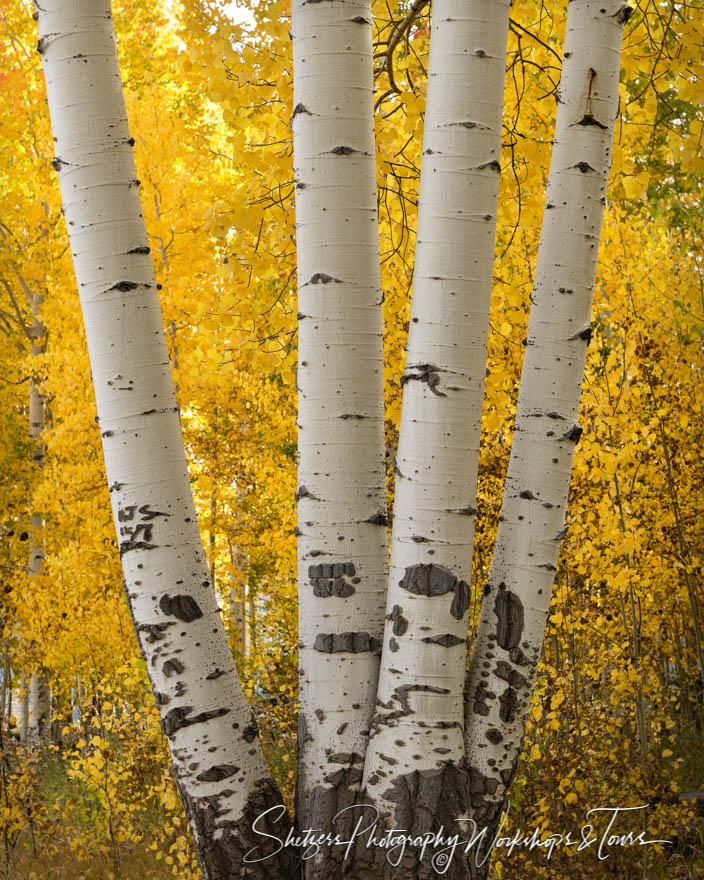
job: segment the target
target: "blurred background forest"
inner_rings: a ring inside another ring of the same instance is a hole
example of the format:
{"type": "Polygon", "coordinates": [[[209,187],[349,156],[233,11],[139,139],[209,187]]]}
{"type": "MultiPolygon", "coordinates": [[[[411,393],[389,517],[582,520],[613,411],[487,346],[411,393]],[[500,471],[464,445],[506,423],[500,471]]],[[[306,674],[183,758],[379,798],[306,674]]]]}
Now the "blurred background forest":
{"type": "MultiPolygon", "coordinates": [[[[682,801],[684,792],[704,792],[703,383],[704,293],[702,230],[704,54],[700,2],[637,0],[624,42],[621,99],[596,289],[576,462],[552,612],[521,767],[511,791],[510,828],[579,829],[590,807],[652,804],[642,822],[647,837],[678,838],[674,847],[623,849],[602,863],[571,851],[496,859],[495,878],[702,877],[704,811],[682,801]]],[[[28,0],[1,0],[0,21],[0,582],[1,607],[0,878],[195,879],[199,874],[123,592],[81,318],[56,177],[33,10],[28,0]],[[40,439],[30,436],[30,387],[45,401],[46,423],[40,439]]],[[[291,114],[290,3],[243,0],[236,10],[215,0],[115,0],[114,11],[130,124],[203,540],[246,692],[257,706],[265,749],[287,800],[293,797],[296,718],[295,406],[296,311],[291,114]]],[[[474,618],[494,539],[509,448],[555,113],[566,1],[514,0],[508,58],[500,203],[473,576],[474,618]]],[[[410,293],[428,46],[428,4],[415,2],[419,14],[407,29],[397,28],[412,4],[378,0],[376,10],[378,179],[384,304],[388,472],[392,477],[410,293]]]]}

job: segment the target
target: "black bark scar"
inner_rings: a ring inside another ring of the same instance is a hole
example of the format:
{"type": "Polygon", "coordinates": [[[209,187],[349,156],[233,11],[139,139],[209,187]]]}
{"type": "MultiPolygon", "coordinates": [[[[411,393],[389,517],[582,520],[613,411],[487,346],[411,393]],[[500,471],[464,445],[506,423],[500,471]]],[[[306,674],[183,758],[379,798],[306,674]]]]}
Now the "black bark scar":
{"type": "Polygon", "coordinates": [[[500,708],[499,712],[501,720],[507,723],[511,722],[515,715],[516,710],[518,706],[518,698],[515,690],[509,686],[499,697],[500,708]]]}
{"type": "Polygon", "coordinates": [[[448,633],[422,638],[421,641],[428,644],[436,644],[445,647],[452,647],[464,643],[464,639],[448,633]]]}
{"type": "Polygon", "coordinates": [[[416,380],[427,384],[430,390],[437,396],[443,397],[447,396],[444,392],[438,391],[437,387],[440,381],[439,368],[431,364],[420,364],[406,367],[406,370],[415,371],[414,373],[406,373],[401,378],[401,386],[403,387],[407,382],[416,380]]]}
{"type": "Polygon", "coordinates": [[[381,647],[381,643],[377,638],[366,632],[346,632],[330,634],[319,633],[316,637],[313,649],[322,653],[339,653],[343,652],[358,653],[369,651],[378,651],[381,647]]]}
{"type": "Polygon", "coordinates": [[[582,126],[592,126],[597,127],[603,130],[607,130],[607,126],[602,123],[595,118],[592,114],[588,113],[583,116],[584,117],[575,124],[582,126]]]}
{"type": "Polygon", "coordinates": [[[233,765],[216,765],[200,773],[195,777],[198,781],[205,782],[217,782],[229,778],[239,772],[240,768],[233,765]]]}
{"type": "Polygon", "coordinates": [[[394,636],[400,636],[404,635],[408,628],[408,620],[403,615],[401,606],[395,604],[390,615],[386,615],[386,619],[392,621],[393,623],[392,631],[394,636]]]}
{"type": "Polygon", "coordinates": [[[468,583],[455,577],[449,569],[434,563],[426,564],[422,563],[406,568],[403,579],[398,583],[402,588],[416,595],[435,596],[453,592],[453,597],[450,612],[456,619],[461,620],[469,607],[470,588],[468,583]]]}
{"type": "Polygon", "coordinates": [[[204,616],[198,604],[191,596],[185,595],[179,595],[171,597],[168,595],[163,595],[159,603],[159,607],[166,616],[174,616],[180,621],[188,623],[204,616]]]}
{"type": "Polygon", "coordinates": [[[185,668],[179,660],[175,658],[171,658],[163,664],[162,669],[163,674],[168,678],[174,675],[181,674],[185,668]]]}
{"type": "Polygon", "coordinates": [[[214,718],[221,717],[229,713],[230,710],[224,707],[202,712],[194,716],[190,716],[194,707],[178,707],[171,710],[164,716],[161,722],[162,729],[166,736],[170,737],[179,730],[192,725],[206,722],[214,718]]]}
{"type": "Polygon", "coordinates": [[[294,497],[296,502],[305,497],[309,498],[311,500],[315,501],[320,500],[315,496],[303,485],[301,485],[296,492],[294,497]]]}
{"type": "Polygon", "coordinates": [[[313,590],[314,596],[323,598],[334,596],[344,598],[348,597],[356,592],[354,584],[359,583],[361,579],[354,576],[356,572],[354,562],[335,562],[310,565],[308,569],[308,574],[313,590]],[[350,577],[352,582],[347,581],[345,577],[350,577]]]}
{"type": "Polygon", "coordinates": [[[504,588],[497,591],[494,609],[497,619],[497,644],[505,650],[518,648],[524,627],[524,610],[522,602],[516,594],[504,588]]]}

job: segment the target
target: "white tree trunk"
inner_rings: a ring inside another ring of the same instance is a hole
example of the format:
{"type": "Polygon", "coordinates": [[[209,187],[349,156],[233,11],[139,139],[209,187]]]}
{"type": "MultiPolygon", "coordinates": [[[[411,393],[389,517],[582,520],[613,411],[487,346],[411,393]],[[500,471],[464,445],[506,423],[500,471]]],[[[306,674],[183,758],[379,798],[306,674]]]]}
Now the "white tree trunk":
{"type": "Polygon", "coordinates": [[[299,450],[298,517],[300,688],[297,817],[301,826],[327,827],[338,808],[350,802],[359,787],[369,725],[374,709],[383,624],[388,551],[385,495],[381,300],[373,111],[372,13],[370,0],[293,0],[294,102],[292,121],[295,166],[299,304],[298,327],[299,450]]]}
{"type": "MultiPolygon", "coordinates": [[[[51,722],[51,700],[47,669],[41,667],[31,675],[29,690],[28,741],[34,745],[45,745],[49,738],[51,722]]],[[[46,422],[46,400],[41,388],[41,378],[36,374],[30,379],[29,398],[29,437],[32,444],[32,470],[42,472],[45,460],[45,445],[42,437],[46,422]]],[[[31,517],[31,531],[29,547],[28,573],[31,585],[36,586],[42,574],[45,556],[42,542],[43,518],[37,511],[33,511],[31,517]]],[[[32,314],[32,323],[30,332],[32,357],[38,357],[46,350],[46,330],[40,318],[39,310],[44,298],[41,294],[29,290],[24,284],[30,302],[32,314]]]]}
{"type": "Polygon", "coordinates": [[[231,631],[237,653],[246,658],[246,645],[247,639],[245,605],[245,581],[243,575],[234,573],[239,567],[241,563],[237,548],[233,543],[232,539],[228,537],[228,543],[232,574],[230,580],[228,596],[229,616],[231,631]]]}
{"type": "Polygon", "coordinates": [[[246,652],[247,635],[246,630],[246,618],[244,608],[244,588],[239,581],[235,581],[231,586],[229,593],[229,619],[236,652],[244,657],[248,656],[246,652]]]}
{"type": "Polygon", "coordinates": [[[11,696],[10,673],[10,668],[9,645],[3,640],[3,656],[2,679],[2,690],[0,693],[0,725],[4,723],[6,719],[11,713],[11,696]],[[8,702],[10,707],[8,711],[8,702]]]}
{"type": "Polygon", "coordinates": [[[434,0],[411,319],[403,384],[403,404],[396,472],[395,505],[387,609],[377,709],[365,765],[366,794],[402,827],[417,821],[417,803],[436,815],[425,820],[438,827],[462,813],[467,781],[464,773],[463,702],[469,593],[479,446],[496,225],[509,0],[434,0]]]}
{"type": "MultiPolygon", "coordinates": [[[[201,865],[208,880],[239,875],[245,851],[263,841],[252,834],[251,822],[262,810],[280,803],[280,796],[269,775],[259,743],[253,714],[241,691],[209,575],[192,500],[157,291],[142,212],[122,88],[109,0],[42,0],[38,8],[39,50],[42,55],[63,205],[84,318],[108,480],[123,569],[126,594],[170,746],[175,773],[195,835],[201,865]]],[[[289,879],[292,867],[286,853],[262,864],[262,876],[289,879]]]]}
{"type": "MultiPolygon", "coordinates": [[[[9,722],[9,718],[14,718],[13,713],[14,709],[15,689],[15,672],[9,662],[9,654],[8,656],[8,671],[6,679],[7,689],[7,701],[5,709],[5,719],[9,722]]],[[[13,727],[14,731],[13,735],[17,736],[17,731],[16,718],[13,727]]]]}
{"type": "Polygon", "coordinates": [[[45,671],[41,669],[32,675],[30,681],[28,733],[30,745],[45,745],[48,741],[51,729],[51,699],[50,692],[45,671]]]}
{"type": "Polygon", "coordinates": [[[29,691],[26,672],[21,671],[18,699],[19,705],[19,728],[20,742],[24,745],[28,745],[29,733],[29,691]]]}
{"type": "Polygon", "coordinates": [[[500,522],[467,683],[466,746],[473,791],[471,814],[479,826],[496,824],[516,767],[543,640],[561,540],[566,533],[565,512],[574,450],[581,433],[578,412],[590,326],[591,305],[618,99],[619,70],[623,27],[630,12],[621,0],[570,0],[555,135],[511,454],[500,522]]]}

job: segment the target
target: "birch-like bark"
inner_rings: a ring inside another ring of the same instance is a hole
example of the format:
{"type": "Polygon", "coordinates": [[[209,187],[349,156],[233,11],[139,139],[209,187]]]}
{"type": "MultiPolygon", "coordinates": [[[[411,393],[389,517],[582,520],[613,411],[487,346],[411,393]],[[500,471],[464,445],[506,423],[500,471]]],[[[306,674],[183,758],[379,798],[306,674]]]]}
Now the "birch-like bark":
{"type": "Polygon", "coordinates": [[[228,537],[228,543],[232,574],[230,580],[228,596],[229,614],[230,625],[236,653],[242,656],[246,656],[245,652],[246,642],[246,626],[244,580],[242,574],[235,574],[240,562],[237,549],[232,539],[228,537]]]}
{"type": "Polygon", "coordinates": [[[466,746],[472,781],[472,818],[480,826],[494,827],[515,772],[546,625],[561,539],[566,535],[565,514],[574,450],[582,431],[577,420],[590,327],[591,306],[618,100],[619,73],[623,27],[631,12],[622,0],[570,0],[555,134],[512,447],[498,533],[467,681],[466,746]]]}
{"type": "MultiPolygon", "coordinates": [[[[41,667],[31,675],[29,690],[28,740],[31,745],[46,745],[50,736],[51,700],[47,669],[41,667]]],[[[45,460],[45,445],[42,437],[46,422],[46,399],[41,388],[41,379],[36,371],[29,382],[29,436],[32,446],[31,458],[33,472],[43,472],[45,460]]],[[[30,520],[31,534],[29,549],[28,574],[31,588],[35,587],[41,577],[45,558],[42,537],[44,523],[42,515],[33,509],[30,520]]],[[[46,350],[46,331],[39,314],[43,296],[23,285],[30,303],[32,318],[30,334],[31,357],[39,357],[46,350]]]]}
{"type": "Polygon", "coordinates": [[[4,723],[7,717],[11,714],[11,709],[7,712],[8,697],[11,704],[10,668],[9,647],[5,641],[3,641],[3,660],[2,683],[2,690],[0,693],[0,723],[4,723]]]}
{"type": "Polygon", "coordinates": [[[29,742],[33,745],[46,745],[49,741],[51,729],[51,696],[45,670],[41,669],[31,675],[30,684],[29,707],[29,742]]]}
{"type": "MultiPolygon", "coordinates": [[[[301,827],[330,827],[331,818],[357,793],[376,692],[383,623],[388,550],[385,494],[381,299],[373,110],[372,17],[370,0],[293,0],[294,104],[292,120],[295,168],[299,306],[298,325],[299,454],[298,523],[300,673],[299,746],[297,821],[301,827]]],[[[322,880],[326,871],[312,859],[306,868],[322,880]]]]}
{"type": "MultiPolygon", "coordinates": [[[[171,752],[175,773],[194,834],[202,870],[207,880],[220,880],[241,875],[244,856],[254,846],[262,857],[268,841],[252,833],[252,821],[262,812],[281,803],[258,742],[256,723],[238,682],[196,522],[157,291],[142,211],[128,126],[109,0],[41,0],[36,14],[55,148],[55,159],[86,330],[102,443],[127,597],[171,752]]],[[[250,867],[249,877],[291,878],[294,865],[287,852],[250,867]]],[[[260,823],[262,829],[285,826],[282,808],[260,823]]]]}
{"type": "Polygon", "coordinates": [[[19,731],[20,741],[23,745],[27,745],[29,737],[29,691],[26,671],[22,671],[20,678],[19,693],[18,697],[19,705],[19,731]]]}
{"type": "Polygon", "coordinates": [[[9,719],[12,718],[16,722],[13,726],[13,736],[18,737],[16,720],[13,715],[14,703],[15,672],[8,663],[7,688],[7,701],[5,717],[9,724],[9,719]]]}
{"type": "MultiPolygon", "coordinates": [[[[463,698],[478,459],[498,197],[504,84],[509,8],[509,0],[434,0],[411,319],[404,376],[402,416],[397,457],[394,518],[387,609],[377,709],[365,765],[366,795],[385,813],[392,814],[398,827],[453,827],[455,817],[462,814],[469,779],[464,771],[463,698]]],[[[463,870],[458,861],[450,873],[463,870]]]]}

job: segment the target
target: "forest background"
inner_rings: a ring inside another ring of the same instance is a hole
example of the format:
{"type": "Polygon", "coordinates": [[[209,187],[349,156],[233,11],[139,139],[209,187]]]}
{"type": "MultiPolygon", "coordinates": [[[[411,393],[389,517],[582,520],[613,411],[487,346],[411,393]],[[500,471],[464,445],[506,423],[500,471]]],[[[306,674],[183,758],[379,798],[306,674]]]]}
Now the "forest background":
{"type": "MultiPolygon", "coordinates": [[[[551,615],[520,771],[510,791],[510,828],[577,829],[592,806],[651,804],[643,825],[649,837],[678,838],[678,847],[622,850],[596,869],[630,878],[695,877],[702,858],[701,819],[679,795],[704,789],[704,656],[702,562],[704,265],[700,254],[704,69],[701,3],[639,1],[626,31],[615,147],[600,256],[570,504],[551,615]]],[[[197,878],[199,874],[151,693],[125,602],[80,312],[55,173],[50,127],[31,3],[2,0],[0,15],[0,568],[3,675],[0,786],[0,876],[8,878],[197,878]],[[51,686],[51,721],[43,742],[20,746],[24,696],[38,676],[51,686]],[[30,383],[46,397],[47,420],[40,442],[29,435],[30,383]],[[30,571],[30,549],[42,547],[40,572],[30,571]]],[[[296,687],[295,414],[296,305],[291,120],[292,98],[289,3],[245,1],[234,18],[215,0],[121,1],[113,5],[130,124],[203,541],[245,690],[257,708],[265,751],[289,805],[295,776],[296,687]]],[[[496,531],[511,436],[554,121],[566,3],[513,0],[506,85],[501,188],[472,584],[474,621],[496,531]]],[[[387,469],[391,493],[410,298],[428,46],[428,5],[415,2],[419,14],[399,41],[395,36],[410,4],[377,2],[377,165],[384,302],[387,469]]],[[[544,855],[495,859],[494,877],[553,878],[595,876],[595,865],[566,849],[547,862],[544,855]]]]}

